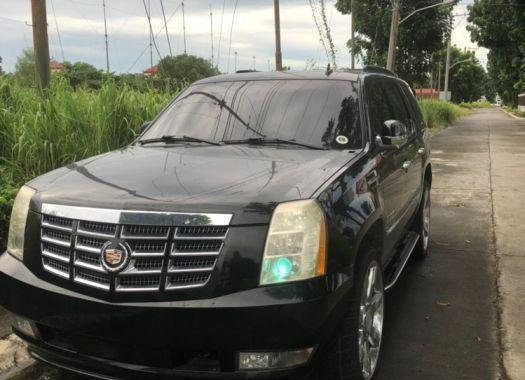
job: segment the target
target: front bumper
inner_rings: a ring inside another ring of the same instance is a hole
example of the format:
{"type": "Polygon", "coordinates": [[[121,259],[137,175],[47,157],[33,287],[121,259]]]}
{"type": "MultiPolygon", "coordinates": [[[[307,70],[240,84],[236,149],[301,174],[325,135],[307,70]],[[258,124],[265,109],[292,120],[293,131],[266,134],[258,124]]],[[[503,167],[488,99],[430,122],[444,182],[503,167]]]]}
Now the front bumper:
{"type": "Polygon", "coordinates": [[[153,295],[150,303],[113,303],[67,290],[39,279],[20,262],[7,254],[0,256],[0,303],[8,310],[35,323],[39,333],[38,339],[16,332],[29,343],[30,351],[36,358],[75,371],[110,379],[191,377],[208,378],[275,378],[292,375],[295,380],[308,373],[315,367],[315,358],[336,329],[344,308],[344,300],[350,286],[347,278],[334,275],[307,281],[258,288],[204,300],[155,302],[153,295]],[[316,347],[317,353],[306,366],[286,370],[237,372],[236,356],[239,351],[276,351],[307,348],[316,347]]]}

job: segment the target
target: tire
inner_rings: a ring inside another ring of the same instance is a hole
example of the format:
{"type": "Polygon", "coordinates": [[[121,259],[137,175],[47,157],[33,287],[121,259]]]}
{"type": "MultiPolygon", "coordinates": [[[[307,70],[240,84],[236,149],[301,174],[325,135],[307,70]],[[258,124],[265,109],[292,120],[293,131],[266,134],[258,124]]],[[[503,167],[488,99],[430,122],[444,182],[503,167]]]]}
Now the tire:
{"type": "Polygon", "coordinates": [[[373,249],[361,256],[356,275],[356,280],[349,299],[346,313],[336,335],[332,340],[321,357],[320,368],[320,380],[371,380],[376,372],[380,362],[384,317],[384,289],[382,269],[379,256],[376,250],[373,249]],[[369,365],[366,365],[365,350],[369,346],[369,365]],[[372,292],[367,291],[368,283],[373,283],[372,292]]]}
{"type": "Polygon", "coordinates": [[[431,207],[430,190],[431,186],[426,180],[425,182],[421,203],[414,223],[415,230],[420,236],[420,237],[414,251],[413,255],[417,258],[421,259],[427,257],[429,253],[430,229],[430,215],[431,207]]]}

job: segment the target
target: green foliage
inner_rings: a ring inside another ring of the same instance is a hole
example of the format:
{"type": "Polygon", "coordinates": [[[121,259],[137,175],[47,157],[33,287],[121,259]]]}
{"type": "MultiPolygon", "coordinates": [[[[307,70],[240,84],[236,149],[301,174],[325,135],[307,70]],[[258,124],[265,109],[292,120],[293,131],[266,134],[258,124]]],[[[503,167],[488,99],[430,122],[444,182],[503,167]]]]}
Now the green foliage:
{"type": "Polygon", "coordinates": [[[503,108],[507,111],[519,117],[521,117],[525,118],[525,112],[521,111],[520,112],[517,108],[505,106],[503,108]]]}
{"type": "Polygon", "coordinates": [[[472,39],[482,46],[490,49],[488,57],[488,70],[492,85],[507,104],[517,105],[517,96],[525,87],[525,11],[523,7],[523,0],[505,0],[502,5],[501,0],[475,0],[473,5],[469,6],[469,16],[468,20],[471,24],[466,28],[470,31],[472,39]]]}
{"type": "Polygon", "coordinates": [[[29,87],[35,85],[35,69],[36,71],[33,49],[29,48],[23,49],[22,56],[19,56],[15,65],[15,73],[14,75],[16,80],[20,85],[29,87]]]}
{"type": "Polygon", "coordinates": [[[7,237],[9,226],[9,221],[12,207],[18,188],[14,183],[6,168],[0,163],[0,252],[4,252],[7,244],[7,237]]]}
{"type": "Polygon", "coordinates": [[[98,89],[102,84],[104,76],[103,72],[92,65],[84,62],[77,62],[73,63],[67,62],[63,62],[63,68],[59,75],[65,78],[67,78],[70,84],[73,88],[82,87],[93,89],[98,89]]]}
{"type": "Polygon", "coordinates": [[[96,92],[83,89],[72,90],[65,80],[54,82],[46,98],[41,98],[34,90],[21,87],[7,80],[0,79],[0,162],[9,170],[15,182],[19,184],[38,175],[75,161],[123,146],[131,141],[144,121],[152,119],[172,97],[174,93],[150,91],[144,93],[138,92],[126,86],[118,87],[114,81],[108,81],[96,92]]]}
{"type": "Polygon", "coordinates": [[[449,124],[456,120],[458,118],[466,114],[468,111],[452,103],[438,100],[418,100],[419,104],[422,111],[425,122],[429,128],[433,128],[449,124]]]}
{"type": "Polygon", "coordinates": [[[492,104],[490,102],[486,101],[478,101],[474,102],[462,102],[457,105],[461,107],[463,108],[470,109],[490,108],[492,107],[492,104]]]}
{"type": "Polygon", "coordinates": [[[159,75],[162,78],[169,79],[178,83],[191,83],[201,79],[220,74],[217,68],[212,66],[210,62],[202,58],[191,55],[182,54],[174,57],[168,56],[161,59],[158,65],[159,75]]]}
{"type": "MultiPolygon", "coordinates": [[[[395,70],[399,76],[415,87],[423,87],[427,81],[432,54],[443,49],[449,31],[452,5],[432,8],[415,14],[400,25],[398,47],[395,70]]],[[[391,0],[355,0],[355,16],[357,37],[353,44],[349,40],[349,48],[364,58],[364,63],[369,65],[386,66],[389,41],[391,18],[391,0]]],[[[416,9],[435,3],[435,0],[405,0],[402,2],[401,19],[416,9]]],[[[350,13],[350,0],[338,0],[336,4],[337,9],[346,15],[350,13]]]]}
{"type": "MultiPolygon", "coordinates": [[[[474,52],[464,51],[452,45],[450,60],[451,64],[449,84],[449,89],[452,93],[452,101],[457,103],[464,102],[471,102],[479,100],[484,95],[490,97],[490,90],[487,86],[488,81],[488,75],[475,56],[474,52]]],[[[437,73],[438,66],[438,62],[445,62],[446,56],[446,49],[434,54],[433,59],[433,67],[437,73]]],[[[445,78],[445,65],[441,63],[441,78],[445,78]]]]}

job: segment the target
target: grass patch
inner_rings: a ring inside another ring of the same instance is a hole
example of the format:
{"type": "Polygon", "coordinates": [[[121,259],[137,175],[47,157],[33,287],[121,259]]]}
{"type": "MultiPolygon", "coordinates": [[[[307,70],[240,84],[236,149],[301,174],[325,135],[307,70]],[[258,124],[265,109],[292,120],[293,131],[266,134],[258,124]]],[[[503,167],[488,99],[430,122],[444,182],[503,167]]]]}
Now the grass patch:
{"type": "Polygon", "coordinates": [[[477,101],[475,102],[464,102],[457,104],[461,107],[469,109],[492,108],[492,104],[490,102],[486,101],[477,101]]]}
{"type": "Polygon", "coordinates": [[[429,128],[434,128],[450,124],[458,118],[467,114],[468,110],[453,103],[437,100],[428,100],[425,99],[419,100],[419,104],[422,111],[425,122],[429,128]]]}
{"type": "Polygon", "coordinates": [[[516,108],[511,107],[507,106],[503,106],[504,109],[509,112],[519,117],[524,117],[525,119],[525,112],[521,111],[520,111],[516,108]]]}

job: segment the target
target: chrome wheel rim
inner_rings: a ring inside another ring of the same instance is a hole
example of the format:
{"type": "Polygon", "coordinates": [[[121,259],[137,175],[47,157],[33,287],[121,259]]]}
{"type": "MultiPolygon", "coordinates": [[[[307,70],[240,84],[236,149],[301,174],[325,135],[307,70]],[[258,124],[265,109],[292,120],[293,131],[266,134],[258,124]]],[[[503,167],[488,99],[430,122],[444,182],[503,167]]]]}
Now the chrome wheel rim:
{"type": "Polygon", "coordinates": [[[429,188],[425,189],[424,205],[422,215],[423,220],[422,221],[422,229],[423,249],[427,250],[429,242],[430,230],[430,194],[428,189],[429,188]]]}
{"type": "Polygon", "coordinates": [[[381,269],[377,262],[373,261],[369,266],[364,281],[360,305],[358,339],[359,355],[359,359],[363,376],[365,380],[371,379],[375,373],[378,362],[381,345],[383,328],[384,308],[384,298],[383,281],[381,269]]]}

